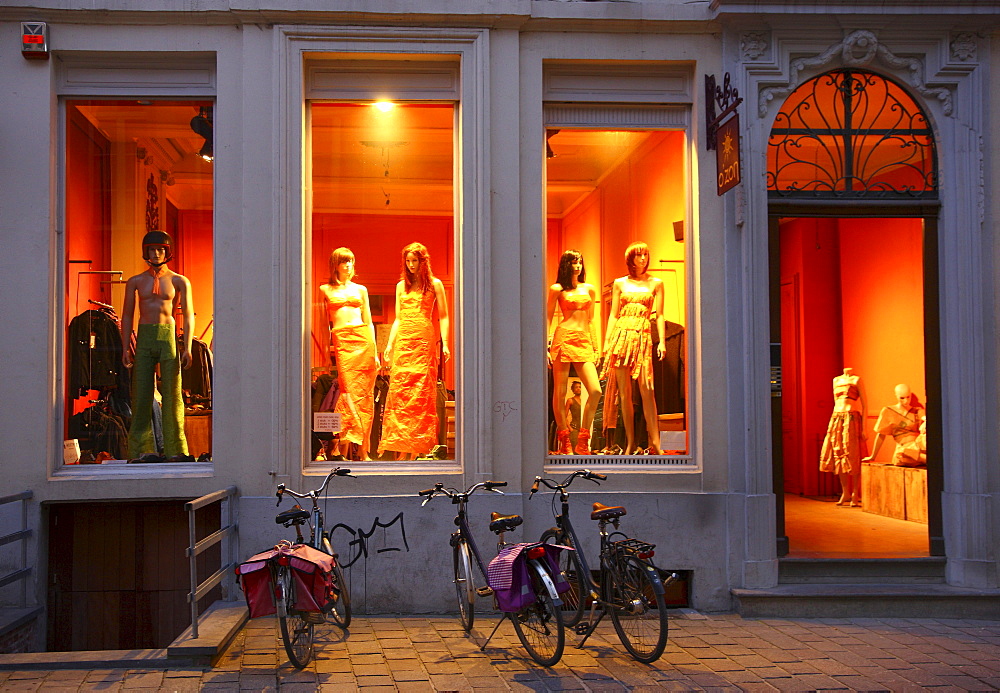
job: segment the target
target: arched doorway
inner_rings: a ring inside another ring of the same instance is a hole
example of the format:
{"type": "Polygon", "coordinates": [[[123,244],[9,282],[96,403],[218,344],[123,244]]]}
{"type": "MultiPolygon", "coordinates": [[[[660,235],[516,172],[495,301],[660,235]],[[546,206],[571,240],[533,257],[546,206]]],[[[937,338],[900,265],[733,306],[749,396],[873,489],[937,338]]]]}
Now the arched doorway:
{"type": "Polygon", "coordinates": [[[772,403],[779,555],[850,558],[901,558],[943,554],[940,527],[940,380],[937,299],[937,233],[938,181],[934,134],[923,111],[905,89],[892,80],[867,70],[837,69],[808,80],[788,96],[774,120],[768,146],[768,194],[771,282],[771,343],[780,346],[783,387],[772,403]]]}

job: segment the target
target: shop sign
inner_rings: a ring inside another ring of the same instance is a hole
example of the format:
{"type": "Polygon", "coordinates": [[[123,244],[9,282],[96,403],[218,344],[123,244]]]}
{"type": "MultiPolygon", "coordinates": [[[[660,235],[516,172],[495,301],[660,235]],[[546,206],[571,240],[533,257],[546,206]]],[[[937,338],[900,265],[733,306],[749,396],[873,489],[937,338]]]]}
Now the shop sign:
{"type": "Polygon", "coordinates": [[[720,125],[717,131],[717,146],[716,150],[717,170],[717,193],[721,196],[740,182],[740,170],[739,119],[738,114],[734,114],[731,118],[720,125]]]}

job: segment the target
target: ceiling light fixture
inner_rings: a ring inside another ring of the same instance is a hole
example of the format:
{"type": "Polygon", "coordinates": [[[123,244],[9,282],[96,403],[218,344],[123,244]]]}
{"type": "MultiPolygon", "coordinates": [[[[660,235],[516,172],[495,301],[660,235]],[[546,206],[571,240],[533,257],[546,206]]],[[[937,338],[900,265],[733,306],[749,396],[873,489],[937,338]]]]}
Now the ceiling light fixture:
{"type": "Polygon", "coordinates": [[[395,106],[394,102],[388,101],[378,101],[373,104],[375,108],[381,112],[386,113],[392,110],[395,106]]]}
{"type": "Polygon", "coordinates": [[[201,106],[199,112],[190,122],[190,126],[193,131],[200,136],[206,139],[198,154],[203,159],[208,162],[214,161],[213,142],[213,110],[211,106],[201,106]]]}

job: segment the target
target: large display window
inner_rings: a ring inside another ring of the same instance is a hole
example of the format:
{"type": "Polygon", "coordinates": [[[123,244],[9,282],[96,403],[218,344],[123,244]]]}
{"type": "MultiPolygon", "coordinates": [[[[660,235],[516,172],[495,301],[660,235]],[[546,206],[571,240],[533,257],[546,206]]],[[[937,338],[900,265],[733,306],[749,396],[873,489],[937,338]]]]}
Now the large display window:
{"type": "Polygon", "coordinates": [[[309,257],[312,421],[311,460],[399,461],[455,460],[455,372],[454,309],[456,282],[454,227],[456,104],[384,100],[374,101],[311,101],[308,110],[310,148],[311,252],[309,257]]]}
{"type": "Polygon", "coordinates": [[[209,100],[115,99],[67,99],[63,101],[65,125],[65,373],[64,463],[137,464],[211,461],[213,298],[213,103],[209,100]]]}
{"type": "Polygon", "coordinates": [[[689,428],[687,358],[687,287],[685,227],[688,206],[685,170],[686,134],[683,130],[569,128],[550,125],[546,135],[546,189],[547,353],[550,381],[548,448],[554,462],[565,456],[605,455],[610,464],[616,457],[639,463],[653,457],[689,454],[689,428]]]}

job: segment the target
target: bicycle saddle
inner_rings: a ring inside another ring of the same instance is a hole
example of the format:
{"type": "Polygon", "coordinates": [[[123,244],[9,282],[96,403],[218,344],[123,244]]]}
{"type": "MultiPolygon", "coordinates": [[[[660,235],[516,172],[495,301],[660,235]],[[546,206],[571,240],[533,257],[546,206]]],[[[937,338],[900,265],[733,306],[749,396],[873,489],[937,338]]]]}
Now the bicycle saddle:
{"type": "Polygon", "coordinates": [[[494,533],[509,531],[523,523],[523,518],[519,515],[502,515],[494,511],[491,515],[491,521],[489,527],[494,533]]]}
{"type": "Polygon", "coordinates": [[[275,523],[287,525],[292,523],[301,524],[308,520],[311,514],[306,510],[299,507],[295,507],[277,514],[275,518],[275,523]]]}
{"type": "Polygon", "coordinates": [[[608,520],[623,516],[627,514],[626,508],[619,506],[607,506],[595,501],[591,515],[591,520],[608,520]]]}

